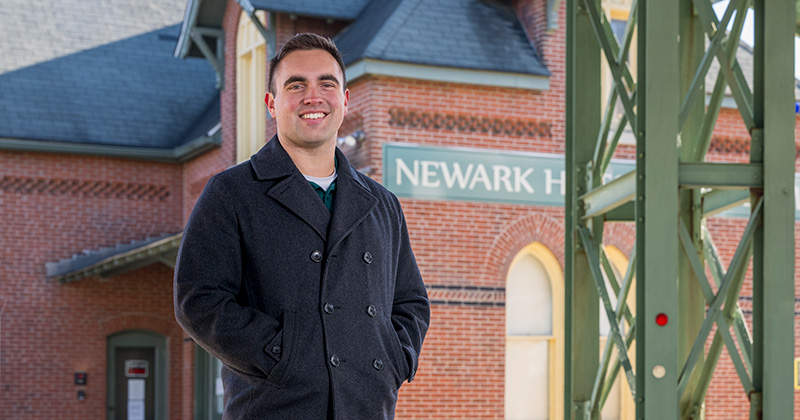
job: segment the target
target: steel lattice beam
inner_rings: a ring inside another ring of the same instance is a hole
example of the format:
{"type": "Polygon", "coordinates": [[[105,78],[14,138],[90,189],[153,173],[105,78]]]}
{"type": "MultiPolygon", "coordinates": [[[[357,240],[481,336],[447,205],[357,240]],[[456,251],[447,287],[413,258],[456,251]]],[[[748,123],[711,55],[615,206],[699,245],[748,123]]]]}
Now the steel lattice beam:
{"type": "Polygon", "coordinates": [[[703,402],[722,350],[726,349],[751,404],[751,419],[780,419],[793,418],[792,370],[794,307],[794,186],[793,43],[795,7],[791,0],[732,0],[720,20],[713,12],[711,0],[634,0],[625,33],[619,43],[598,0],[567,0],[567,20],[566,267],[565,419],[597,419],[615,379],[624,371],[634,396],[637,418],[703,419],[703,402]],[[704,161],[726,86],[731,90],[742,119],[751,133],[750,163],[709,163],[704,161]],[[704,219],[745,201],[750,197],[752,214],[728,269],[723,268],[704,219]],[[631,220],[636,228],[635,255],[620,285],[602,249],[603,224],[631,220]],[[747,7],[753,7],[757,20],[753,87],[749,86],[735,57],[747,7]],[[603,185],[602,178],[627,125],[636,139],[636,171],[603,185]],[[751,260],[753,277],[753,326],[750,330],[737,301],[751,260]],[[614,81],[609,97],[602,100],[599,87],[602,56],[614,81]],[[600,308],[611,325],[611,332],[598,364],[600,308]],[[720,65],[709,103],[704,103],[706,74],[715,59],[720,65]],[[633,284],[636,289],[636,308],[628,308],[625,302],[633,284]],[[623,118],[613,122],[616,101],[622,102],[623,118]],[[635,41],[638,63],[629,59],[635,41]],[[617,298],[614,306],[607,285],[617,298]]]}

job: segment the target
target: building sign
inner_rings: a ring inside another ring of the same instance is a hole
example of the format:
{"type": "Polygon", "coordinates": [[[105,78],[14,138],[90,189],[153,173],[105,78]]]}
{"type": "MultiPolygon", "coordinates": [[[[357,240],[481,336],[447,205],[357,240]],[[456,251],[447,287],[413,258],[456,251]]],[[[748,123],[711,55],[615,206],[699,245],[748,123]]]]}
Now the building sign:
{"type": "MultiPolygon", "coordinates": [[[[566,174],[563,156],[532,153],[453,148],[443,148],[416,146],[401,144],[384,144],[383,155],[384,166],[383,185],[400,197],[452,200],[482,201],[539,205],[563,206],[566,184],[566,174]]],[[[605,177],[606,182],[635,169],[633,162],[611,162],[605,177]]]]}
{"type": "MultiPolygon", "coordinates": [[[[563,155],[478,149],[429,147],[386,142],[383,146],[383,185],[399,197],[445,200],[481,201],[552,206],[563,206],[566,184],[565,164],[563,155]]],[[[636,169],[633,161],[612,160],[604,177],[604,183],[636,169]]],[[[749,203],[719,214],[728,217],[749,217],[749,203]]],[[[800,219],[800,174],[795,174],[795,220],[800,219]]]]}

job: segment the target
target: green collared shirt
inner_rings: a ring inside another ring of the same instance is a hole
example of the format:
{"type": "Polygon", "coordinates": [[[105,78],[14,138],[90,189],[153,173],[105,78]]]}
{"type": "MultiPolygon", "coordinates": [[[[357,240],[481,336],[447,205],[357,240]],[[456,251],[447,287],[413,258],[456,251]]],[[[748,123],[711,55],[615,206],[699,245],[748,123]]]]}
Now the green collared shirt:
{"type": "Polygon", "coordinates": [[[308,181],[323,202],[326,208],[332,213],[333,200],[334,200],[336,186],[336,182],[335,178],[329,186],[327,190],[323,190],[321,186],[311,181],[308,181]]]}

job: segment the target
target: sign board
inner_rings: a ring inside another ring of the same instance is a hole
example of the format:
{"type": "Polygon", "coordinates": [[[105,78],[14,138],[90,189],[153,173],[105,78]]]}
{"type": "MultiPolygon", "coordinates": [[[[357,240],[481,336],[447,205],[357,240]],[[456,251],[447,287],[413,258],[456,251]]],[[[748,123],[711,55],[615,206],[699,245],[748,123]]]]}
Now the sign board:
{"type": "MultiPolygon", "coordinates": [[[[443,148],[384,143],[383,156],[383,185],[398,196],[429,199],[482,201],[539,205],[563,206],[566,183],[564,156],[532,153],[458,148],[443,148]]],[[[614,161],[604,177],[608,181],[635,169],[633,162],[614,161]]]]}
{"type": "MultiPolygon", "coordinates": [[[[478,201],[550,206],[563,206],[566,186],[564,155],[481,149],[430,147],[386,142],[383,146],[383,185],[399,197],[442,200],[478,201]]],[[[635,162],[626,160],[612,160],[604,177],[604,184],[635,169],[635,162]]],[[[749,217],[749,204],[720,213],[724,217],[749,217]]],[[[795,174],[795,220],[800,219],[800,174],[795,174]]]]}
{"type": "Polygon", "coordinates": [[[125,360],[125,371],[126,377],[131,378],[148,378],[148,360],[125,360]]]}

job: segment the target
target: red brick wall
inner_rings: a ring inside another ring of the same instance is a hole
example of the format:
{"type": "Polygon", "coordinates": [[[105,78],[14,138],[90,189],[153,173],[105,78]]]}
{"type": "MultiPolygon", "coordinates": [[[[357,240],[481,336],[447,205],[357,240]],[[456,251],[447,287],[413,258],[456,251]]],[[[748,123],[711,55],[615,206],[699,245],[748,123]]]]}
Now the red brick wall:
{"type": "MultiPolygon", "coordinates": [[[[183,359],[182,337],[172,311],[171,270],[158,264],[108,279],[90,278],[62,285],[45,277],[45,263],[69,257],[81,251],[181,230],[182,185],[179,165],[118,159],[37,153],[0,152],[0,278],[3,292],[0,302],[0,405],[5,419],[71,419],[104,418],[106,411],[106,347],[107,335],[131,329],[149,330],[167,336],[169,361],[180,367],[183,359]],[[73,385],[74,372],[88,372],[88,385],[80,387],[73,385]],[[86,399],[80,403],[76,398],[77,390],[86,390],[86,399]]],[[[170,418],[189,418],[191,411],[183,401],[191,392],[178,369],[170,369],[170,418]]]]}

